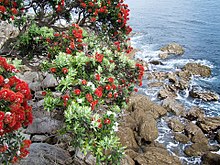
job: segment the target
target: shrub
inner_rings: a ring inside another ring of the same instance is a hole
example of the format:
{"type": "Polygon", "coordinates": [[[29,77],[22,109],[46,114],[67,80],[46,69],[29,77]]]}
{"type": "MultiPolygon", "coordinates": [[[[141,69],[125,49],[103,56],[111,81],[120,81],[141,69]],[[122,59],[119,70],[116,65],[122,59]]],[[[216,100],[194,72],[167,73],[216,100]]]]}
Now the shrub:
{"type": "Polygon", "coordinates": [[[28,105],[27,101],[31,99],[31,94],[27,84],[23,81],[14,76],[14,73],[18,71],[13,65],[8,63],[4,57],[0,57],[0,108],[1,106],[0,115],[0,153],[1,155],[0,162],[5,163],[18,161],[18,160],[27,156],[29,152],[27,149],[30,145],[30,141],[24,139],[21,135],[19,130],[26,127],[32,123],[32,108],[28,105]]]}

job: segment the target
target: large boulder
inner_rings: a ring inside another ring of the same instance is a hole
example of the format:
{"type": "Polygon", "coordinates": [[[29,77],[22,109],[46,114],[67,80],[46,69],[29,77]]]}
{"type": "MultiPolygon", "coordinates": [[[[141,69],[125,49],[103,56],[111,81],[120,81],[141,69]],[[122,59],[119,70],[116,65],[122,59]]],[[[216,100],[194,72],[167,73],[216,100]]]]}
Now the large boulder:
{"type": "Polygon", "coordinates": [[[207,91],[203,90],[199,90],[195,88],[193,88],[189,93],[191,97],[196,98],[203,99],[201,100],[208,101],[217,101],[219,100],[219,96],[215,93],[210,91],[205,90],[207,91]]]}
{"type": "Polygon", "coordinates": [[[198,121],[198,125],[203,131],[207,133],[215,131],[219,129],[220,129],[220,117],[218,116],[216,117],[205,117],[201,119],[198,121]]]}
{"type": "Polygon", "coordinates": [[[167,150],[162,148],[154,147],[147,147],[147,151],[146,149],[145,152],[146,153],[140,154],[135,158],[134,159],[136,163],[136,164],[145,165],[177,165],[181,165],[181,163],[178,158],[170,155],[169,154],[167,150]]]}
{"type": "Polygon", "coordinates": [[[215,153],[209,152],[205,153],[204,156],[203,154],[201,158],[202,162],[202,165],[219,165],[220,161],[220,155],[215,153]]]}
{"type": "Polygon", "coordinates": [[[219,128],[216,135],[216,139],[220,145],[220,130],[219,128]]]}
{"type": "Polygon", "coordinates": [[[53,165],[55,164],[60,165],[71,164],[72,160],[71,155],[66,151],[53,145],[48,144],[44,143],[32,143],[30,147],[30,152],[29,156],[25,159],[22,159],[19,163],[19,165],[53,165]]]}
{"type": "Polygon", "coordinates": [[[203,65],[199,63],[187,63],[183,68],[183,70],[189,71],[191,74],[200,76],[205,77],[209,77],[211,74],[211,69],[207,66],[203,65]]]}

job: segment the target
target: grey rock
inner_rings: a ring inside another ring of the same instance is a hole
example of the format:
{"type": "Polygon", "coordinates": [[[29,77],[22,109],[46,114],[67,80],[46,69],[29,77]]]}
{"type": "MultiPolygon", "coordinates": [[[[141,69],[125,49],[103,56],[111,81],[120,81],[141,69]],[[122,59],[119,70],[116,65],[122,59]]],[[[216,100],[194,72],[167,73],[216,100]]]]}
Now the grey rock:
{"type": "Polygon", "coordinates": [[[20,161],[19,165],[55,165],[53,164],[63,165],[72,164],[72,159],[69,153],[69,152],[66,151],[62,149],[49,144],[43,143],[32,143],[30,147],[30,153],[28,157],[27,158],[20,161]]]}
{"type": "Polygon", "coordinates": [[[160,50],[164,52],[169,54],[170,55],[171,54],[180,55],[184,54],[184,50],[182,46],[180,44],[176,43],[171,43],[161,48],[160,50]]]}
{"type": "Polygon", "coordinates": [[[191,93],[189,93],[191,97],[196,98],[203,99],[201,100],[208,101],[218,101],[219,99],[219,98],[218,94],[215,93],[211,91],[205,90],[207,91],[203,90],[198,90],[195,88],[194,88],[189,92],[191,93]]]}
{"type": "Polygon", "coordinates": [[[54,118],[47,117],[43,117],[41,118],[34,118],[32,125],[31,125],[27,128],[26,133],[31,134],[50,134],[55,132],[62,127],[63,123],[61,121],[53,119],[54,118]]]}
{"type": "Polygon", "coordinates": [[[43,88],[54,87],[58,85],[58,83],[54,76],[51,74],[47,74],[45,78],[42,82],[42,84],[43,88]]]}

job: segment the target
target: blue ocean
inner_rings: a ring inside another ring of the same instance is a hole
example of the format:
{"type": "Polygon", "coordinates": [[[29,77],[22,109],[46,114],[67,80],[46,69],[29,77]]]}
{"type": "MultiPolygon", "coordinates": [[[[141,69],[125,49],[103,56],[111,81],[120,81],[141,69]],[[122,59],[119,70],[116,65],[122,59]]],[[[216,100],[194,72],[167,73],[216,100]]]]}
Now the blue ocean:
{"type": "MultiPolygon", "coordinates": [[[[166,65],[160,66],[153,66],[153,70],[171,71],[175,68],[180,68],[189,62],[194,62],[203,64],[209,66],[212,70],[212,75],[208,78],[195,78],[192,83],[204,89],[210,90],[220,95],[220,0],[144,0],[126,0],[130,9],[130,18],[129,23],[133,30],[134,35],[131,39],[133,47],[141,51],[136,54],[136,58],[140,58],[145,61],[155,60],[159,60],[158,51],[161,47],[172,42],[178,43],[184,47],[185,51],[184,55],[161,61],[166,65]]],[[[209,103],[196,100],[193,101],[186,98],[179,99],[187,106],[197,105],[204,109],[207,116],[220,116],[220,101],[210,102],[209,103]]],[[[159,141],[167,143],[167,148],[171,150],[176,147],[181,147],[171,141],[167,135],[162,133],[159,141]]],[[[200,162],[199,157],[198,159],[184,158],[184,156],[181,158],[190,164],[199,164],[200,162]]],[[[142,90],[147,95],[156,100],[156,96],[154,92],[148,90],[143,87],[142,90]]],[[[161,130],[165,132],[169,131],[164,121],[160,121],[159,123],[161,130]]]]}

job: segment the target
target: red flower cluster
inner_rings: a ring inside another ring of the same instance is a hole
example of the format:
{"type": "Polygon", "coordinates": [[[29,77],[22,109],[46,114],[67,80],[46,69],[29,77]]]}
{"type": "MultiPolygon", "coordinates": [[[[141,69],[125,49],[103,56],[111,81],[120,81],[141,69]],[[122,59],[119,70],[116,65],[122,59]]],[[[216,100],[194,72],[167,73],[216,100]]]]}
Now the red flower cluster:
{"type": "Polygon", "coordinates": [[[144,73],[144,68],[142,64],[138,63],[136,65],[137,69],[138,67],[139,73],[138,78],[139,86],[142,86],[142,80],[144,73]]]}
{"type": "Polygon", "coordinates": [[[14,20],[14,16],[18,15],[19,13],[23,13],[24,10],[22,6],[21,7],[21,3],[17,3],[16,0],[12,1],[14,0],[10,1],[12,0],[0,0],[0,19],[5,20],[7,20],[11,18],[13,20],[14,20]]]}
{"type": "Polygon", "coordinates": [[[97,62],[101,63],[103,59],[104,55],[102,54],[96,53],[95,58],[97,62]]]}
{"type": "MultiPolygon", "coordinates": [[[[22,127],[22,126],[25,127],[32,123],[33,118],[32,117],[32,108],[28,105],[27,101],[31,99],[32,98],[30,90],[27,84],[23,81],[14,76],[7,78],[6,78],[1,75],[0,76],[0,101],[1,105],[0,116],[0,134],[1,136],[5,134],[6,133],[12,132],[22,127]]],[[[5,58],[1,57],[0,58],[0,68],[4,70],[4,72],[9,73],[7,72],[12,72],[16,69],[11,65],[7,63],[5,58]]]]}
{"type": "Polygon", "coordinates": [[[48,57],[50,58],[54,58],[56,54],[58,54],[61,50],[61,52],[65,52],[68,54],[72,54],[77,51],[81,50],[83,46],[82,41],[83,43],[83,31],[79,26],[78,24],[72,24],[71,28],[69,29],[69,33],[61,32],[63,33],[57,33],[59,32],[54,33],[54,39],[48,38],[46,40],[49,45],[49,52],[48,57]],[[65,42],[62,41],[65,39],[65,42]]]}
{"type": "Polygon", "coordinates": [[[105,19],[107,20],[110,19],[109,21],[112,23],[113,27],[112,29],[109,29],[109,32],[113,33],[113,35],[117,35],[119,31],[121,32],[125,32],[125,34],[129,34],[130,33],[132,29],[128,26],[127,25],[127,21],[129,20],[128,15],[129,17],[129,12],[128,5],[123,3],[125,2],[122,0],[108,0],[106,1],[102,0],[101,2],[96,0],[92,1],[88,0],[79,0],[82,10],[89,13],[91,23],[92,22],[94,22],[98,20],[105,19]],[[115,13],[114,17],[113,15],[112,17],[112,13],[115,13]]]}
{"type": "Polygon", "coordinates": [[[19,161],[17,160],[27,157],[29,155],[29,151],[27,150],[30,146],[31,145],[31,141],[29,140],[23,140],[21,146],[20,151],[19,149],[20,153],[18,154],[17,152],[17,155],[13,157],[12,161],[11,162],[11,163],[15,163],[19,161]]]}

